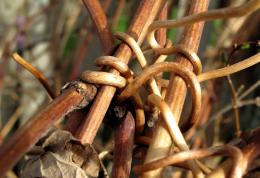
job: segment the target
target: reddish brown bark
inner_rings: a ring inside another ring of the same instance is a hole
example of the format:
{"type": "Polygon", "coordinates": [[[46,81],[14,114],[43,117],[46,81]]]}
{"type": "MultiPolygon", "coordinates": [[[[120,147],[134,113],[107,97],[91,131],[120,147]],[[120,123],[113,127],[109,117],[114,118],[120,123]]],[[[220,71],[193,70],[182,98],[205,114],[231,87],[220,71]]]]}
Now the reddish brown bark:
{"type": "Polygon", "coordinates": [[[134,142],[135,126],[135,122],[133,117],[131,113],[129,111],[126,116],[120,125],[116,128],[115,135],[115,146],[114,151],[112,177],[115,178],[127,178],[130,176],[132,157],[132,151],[134,142]]]}
{"type": "MultiPolygon", "coordinates": [[[[83,143],[92,143],[94,139],[106,112],[113,96],[115,95],[116,88],[109,86],[102,86],[98,93],[92,106],[85,119],[84,123],[80,129],[77,133],[77,137],[80,138],[83,143]]],[[[147,32],[149,26],[156,16],[160,8],[161,4],[161,0],[142,0],[136,14],[128,30],[128,34],[132,36],[136,39],[139,44],[141,44],[147,32]]],[[[121,59],[126,63],[128,63],[131,57],[132,52],[128,45],[122,43],[119,47],[115,54],[115,56],[121,59]]],[[[110,72],[119,75],[118,71],[111,69],[110,72]]]]}
{"type": "Polygon", "coordinates": [[[8,170],[14,166],[17,161],[34,145],[43,134],[47,132],[56,121],[64,116],[76,108],[86,106],[94,97],[96,92],[96,88],[91,85],[81,83],[80,86],[75,87],[74,85],[65,90],[61,95],[56,98],[44,109],[23,126],[9,139],[7,143],[2,144],[0,148],[0,177],[3,177],[8,170]]]}

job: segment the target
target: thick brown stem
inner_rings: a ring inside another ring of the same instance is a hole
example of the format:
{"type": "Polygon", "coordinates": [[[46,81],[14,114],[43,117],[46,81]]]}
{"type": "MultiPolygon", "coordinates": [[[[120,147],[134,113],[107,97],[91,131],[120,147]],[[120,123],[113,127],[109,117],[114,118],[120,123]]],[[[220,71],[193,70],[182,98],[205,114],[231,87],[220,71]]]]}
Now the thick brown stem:
{"type": "Polygon", "coordinates": [[[132,151],[134,142],[135,124],[134,118],[130,112],[128,112],[126,116],[120,125],[116,128],[115,135],[115,145],[113,163],[112,177],[115,178],[128,178],[130,174],[132,158],[132,151]]]}
{"type": "Polygon", "coordinates": [[[8,142],[3,144],[0,148],[0,177],[3,177],[8,170],[14,166],[17,161],[36,143],[41,136],[47,132],[56,121],[64,116],[73,110],[77,108],[86,106],[94,97],[96,93],[96,88],[89,84],[77,83],[76,85],[72,85],[67,89],[59,96],[54,99],[50,104],[37,115],[34,117],[17,131],[8,141],[8,142]]]}
{"type": "MultiPolygon", "coordinates": [[[[102,86],[98,93],[92,106],[88,114],[85,119],[85,121],[82,126],[77,133],[78,138],[80,138],[83,143],[92,143],[94,139],[106,112],[113,96],[114,96],[116,89],[115,87],[107,86],[102,86]]],[[[142,0],[136,14],[129,28],[128,33],[129,35],[133,36],[138,43],[141,44],[147,32],[149,26],[156,16],[160,8],[162,0],[142,0]]],[[[115,54],[115,56],[123,60],[123,62],[128,63],[131,57],[131,50],[126,44],[122,44],[118,49],[115,54]]],[[[119,75],[118,71],[111,69],[110,72],[119,75]]]]}
{"type": "MultiPolygon", "coordinates": [[[[69,81],[74,80],[75,80],[78,75],[80,72],[80,68],[86,55],[86,52],[89,46],[89,45],[93,39],[95,30],[96,29],[95,25],[92,25],[92,27],[90,31],[87,35],[83,41],[79,46],[79,48],[75,55],[74,64],[70,75],[69,76],[69,81]]],[[[69,117],[68,123],[66,125],[66,129],[72,133],[74,136],[78,128],[81,122],[86,114],[87,113],[81,110],[77,110],[77,111],[72,112],[69,117]]],[[[111,0],[105,0],[102,5],[105,13],[106,13],[111,2],[109,1],[111,0]]],[[[106,43],[106,41],[101,39],[102,44],[104,52],[106,52],[110,50],[106,43]]],[[[110,31],[107,31],[108,35],[106,36],[110,36],[110,31]]],[[[114,41],[109,42],[112,44],[113,42],[114,41]]],[[[104,12],[100,12],[101,14],[104,12]]]]}
{"type": "MultiPolygon", "coordinates": [[[[145,163],[167,156],[169,151],[172,144],[172,141],[170,136],[165,125],[161,119],[158,124],[157,128],[155,131],[154,136],[150,145],[146,156],[145,163]],[[158,154],[158,150],[161,150],[160,154],[158,154]]],[[[183,79],[177,76],[171,75],[170,80],[165,99],[170,106],[172,110],[177,122],[178,122],[181,114],[186,95],[187,90],[186,85],[183,79]]],[[[198,49],[199,44],[201,35],[203,28],[203,22],[199,23],[196,23],[185,28],[184,30],[180,44],[184,45],[188,48],[196,52],[198,49]]],[[[188,15],[193,14],[201,12],[206,10],[208,6],[208,0],[193,0],[189,2],[189,10],[188,15]]],[[[177,61],[181,66],[186,67],[192,70],[192,65],[189,60],[182,56],[177,56],[177,61]]],[[[152,171],[143,174],[143,177],[160,177],[162,172],[162,168],[158,170],[152,171]]]]}
{"type": "Polygon", "coordinates": [[[105,51],[106,54],[110,53],[112,50],[114,45],[113,44],[113,37],[108,21],[104,11],[101,5],[98,0],[83,0],[84,5],[85,5],[89,12],[98,32],[102,46],[105,51]]]}

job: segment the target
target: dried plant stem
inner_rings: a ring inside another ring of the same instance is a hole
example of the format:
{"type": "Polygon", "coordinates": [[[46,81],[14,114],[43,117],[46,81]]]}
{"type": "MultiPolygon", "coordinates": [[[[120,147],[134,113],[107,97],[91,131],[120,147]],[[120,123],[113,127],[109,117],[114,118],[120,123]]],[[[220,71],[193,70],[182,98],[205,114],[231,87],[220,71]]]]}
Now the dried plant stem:
{"type": "Polygon", "coordinates": [[[255,83],[245,91],[237,98],[240,100],[242,100],[243,99],[251,93],[258,87],[260,86],[260,80],[259,80],[255,83]]]}
{"type": "Polygon", "coordinates": [[[118,127],[116,128],[115,135],[115,148],[113,154],[114,155],[113,160],[113,164],[112,177],[115,178],[128,178],[130,175],[131,166],[132,158],[132,151],[134,142],[135,126],[134,118],[130,112],[128,112],[126,116],[122,121],[118,127]]]}
{"type": "MultiPolygon", "coordinates": [[[[230,104],[223,107],[223,108],[211,116],[209,120],[206,124],[201,127],[202,129],[203,127],[203,129],[208,127],[211,123],[217,119],[221,118],[221,116],[231,110],[233,109],[232,104],[230,104]]],[[[239,102],[237,106],[238,108],[251,105],[258,105],[259,101],[259,98],[255,98],[257,99],[251,99],[240,101],[239,102]]]]}
{"type": "Polygon", "coordinates": [[[234,135],[237,135],[235,136],[239,138],[241,133],[240,125],[240,121],[239,108],[237,107],[238,103],[238,100],[236,90],[230,76],[227,76],[228,83],[231,91],[232,99],[232,103],[234,114],[235,120],[234,120],[235,122],[236,134],[234,135]]]}
{"type": "MultiPolygon", "coordinates": [[[[88,47],[90,43],[93,39],[95,30],[95,25],[92,25],[91,31],[89,32],[83,41],[79,46],[79,48],[74,57],[75,57],[73,61],[75,61],[72,68],[71,72],[68,79],[70,81],[76,79],[76,78],[78,75],[79,74],[81,65],[86,55],[86,52],[88,47]]],[[[86,113],[81,110],[77,110],[79,111],[72,112],[69,117],[68,123],[67,123],[66,127],[74,136],[78,128],[83,119],[86,114],[86,113]]],[[[105,13],[106,11],[107,12],[111,2],[111,0],[105,0],[102,5],[105,13]]],[[[104,52],[110,51],[110,49],[111,47],[104,43],[107,41],[101,39],[101,42],[105,44],[102,45],[104,52]]],[[[106,35],[109,36],[110,36],[110,34],[106,35]]],[[[102,14],[103,12],[99,12],[102,14]]],[[[110,31],[106,32],[109,33],[109,32],[110,31]]],[[[114,41],[110,42],[113,43],[113,42],[114,41]]]]}
{"type": "Polygon", "coordinates": [[[232,157],[233,161],[233,168],[231,173],[229,177],[232,178],[240,178],[242,177],[242,173],[241,169],[243,166],[243,156],[241,152],[238,148],[232,146],[226,145],[227,146],[222,146],[213,148],[197,150],[186,151],[174,154],[165,158],[161,159],[148,163],[144,165],[136,166],[135,165],[134,170],[136,173],[140,173],[144,171],[150,171],[148,170],[158,169],[159,167],[163,167],[181,162],[184,162],[190,160],[202,158],[215,155],[227,155],[232,157]]]}
{"type": "MultiPolygon", "coordinates": [[[[204,125],[208,122],[209,118],[210,115],[213,108],[212,106],[215,98],[214,83],[215,82],[209,82],[204,90],[202,90],[202,105],[203,111],[200,116],[199,123],[197,124],[193,127],[185,134],[185,138],[186,140],[190,140],[194,135],[196,132],[197,134],[198,127],[200,127],[204,125]]],[[[192,141],[193,143],[192,148],[199,148],[199,147],[202,143],[203,139],[202,137],[197,137],[192,141]]]]}
{"type": "MultiPolygon", "coordinates": [[[[102,121],[110,103],[113,96],[114,96],[116,89],[115,87],[106,86],[102,86],[99,91],[91,108],[86,117],[84,122],[80,128],[77,133],[78,138],[80,138],[83,143],[92,143],[96,135],[98,129],[102,121]]],[[[156,16],[161,6],[162,0],[143,0],[140,5],[132,22],[128,30],[128,34],[134,37],[138,44],[141,44],[145,36],[149,26],[152,22],[156,16]]],[[[115,54],[115,57],[122,59],[123,62],[128,63],[130,59],[131,55],[131,49],[125,44],[121,44],[115,54]]],[[[108,71],[118,75],[118,71],[112,69],[108,71]]]]}
{"type": "Polygon", "coordinates": [[[185,17],[181,19],[177,20],[156,21],[152,23],[149,29],[148,38],[148,40],[152,48],[158,53],[163,54],[167,54],[171,53],[172,48],[162,48],[157,42],[155,38],[155,30],[159,28],[174,28],[184,26],[186,26],[190,24],[198,22],[211,20],[216,19],[222,19],[236,17],[244,16],[249,14],[255,11],[259,8],[260,8],[260,1],[258,0],[252,0],[239,7],[230,7],[221,9],[213,10],[185,17]]]}
{"type": "MultiPolygon", "coordinates": [[[[260,61],[260,53],[258,53],[254,55],[237,63],[226,67],[205,72],[199,75],[197,75],[197,79],[199,82],[203,82],[205,81],[214,79],[227,76],[235,73],[250,67],[255,65],[259,63],[260,61]]],[[[165,70],[159,71],[161,70],[155,69],[151,69],[153,68],[157,68],[155,64],[154,66],[150,66],[145,70],[149,71],[150,70],[154,72],[156,72],[152,70],[158,70],[158,71],[156,73],[167,71],[165,70]]],[[[159,81],[157,82],[161,83],[161,85],[167,86],[169,85],[169,81],[162,79],[158,79],[159,81]]],[[[124,89],[121,95],[123,95],[124,92],[126,92],[126,90],[130,92],[133,89],[129,88],[131,87],[138,84],[132,83],[134,84],[131,84],[124,89]]],[[[140,78],[147,78],[148,76],[148,74],[144,72],[139,76],[141,76],[140,78]]],[[[260,84],[260,82],[258,82],[254,88],[259,86],[260,84]]],[[[136,81],[140,80],[141,83],[142,81],[138,77],[135,79],[136,81]]],[[[246,93],[242,95],[247,95],[246,93]]],[[[132,93],[127,94],[128,95],[132,93]]]]}
{"type": "MultiPolygon", "coordinates": [[[[148,80],[159,73],[168,71],[173,72],[177,74],[183,78],[188,85],[190,85],[191,91],[193,98],[192,100],[193,104],[192,113],[187,122],[191,125],[195,124],[197,121],[200,114],[201,102],[201,90],[200,85],[197,80],[195,74],[186,68],[184,67],[180,67],[180,65],[173,62],[160,62],[162,63],[157,63],[150,66],[145,69],[138,77],[133,80],[133,82],[129,83],[126,88],[122,91],[118,97],[118,100],[124,100],[133,95],[137,90],[140,87],[148,80]]],[[[184,126],[187,127],[189,126],[184,126]]]]}
{"type": "Polygon", "coordinates": [[[113,35],[112,35],[111,31],[107,18],[103,9],[101,5],[98,0],[82,0],[84,4],[88,10],[95,25],[97,29],[103,49],[104,49],[106,54],[110,53],[113,49],[114,45],[113,35]]]}
{"type": "Polygon", "coordinates": [[[12,57],[17,63],[21,65],[27,70],[36,78],[39,80],[39,81],[43,86],[52,99],[55,98],[55,95],[50,86],[48,83],[48,79],[44,76],[44,74],[34,67],[28,62],[19,55],[20,54],[14,53],[12,56],[12,57]]]}
{"type": "Polygon", "coordinates": [[[199,81],[201,82],[204,81],[216,78],[227,76],[237,72],[243,70],[256,64],[260,62],[260,53],[258,53],[242,61],[232,65],[222,68],[207,72],[205,72],[197,76],[199,81]]]}
{"type": "MultiPolygon", "coordinates": [[[[167,41],[167,29],[163,28],[162,28],[158,30],[156,34],[156,39],[161,46],[165,46],[170,47],[168,46],[172,45],[172,44],[170,40],[167,41]]],[[[158,19],[161,20],[166,20],[168,17],[169,6],[169,2],[166,2],[161,11],[159,15],[158,14],[158,19]]],[[[167,55],[163,55],[157,54],[155,52],[154,57],[152,63],[161,62],[165,61],[168,56],[167,55]]],[[[158,74],[157,78],[158,77],[162,77],[162,74],[158,74]]],[[[159,85],[161,91],[161,95],[162,93],[163,95],[161,86],[159,85]]]]}
{"type": "MultiPolygon", "coordinates": [[[[240,172],[241,172],[243,176],[249,168],[250,164],[260,155],[260,128],[255,128],[249,135],[247,139],[246,137],[247,144],[243,149],[242,147],[243,159],[241,162],[240,172]]],[[[232,161],[228,160],[226,160],[223,164],[213,171],[208,176],[208,178],[223,178],[227,177],[230,171],[229,171],[233,164],[234,164],[232,161]]]]}
{"type": "MultiPolygon", "coordinates": [[[[148,96],[148,102],[152,103],[154,105],[159,108],[163,116],[163,118],[165,122],[172,137],[173,141],[178,147],[181,151],[188,151],[189,149],[189,147],[184,138],[172,113],[169,107],[168,106],[161,97],[158,96],[154,94],[148,96]]],[[[194,175],[196,175],[200,174],[200,170],[197,164],[194,160],[192,160],[187,162],[192,171],[194,175]]]]}
{"type": "MultiPolygon", "coordinates": [[[[122,40],[128,44],[134,52],[142,68],[148,67],[147,66],[147,61],[141,49],[135,40],[130,36],[126,34],[121,32],[118,32],[114,35],[118,38],[122,40]]],[[[149,81],[149,85],[153,93],[159,96],[161,96],[160,90],[154,78],[150,78],[149,81]]]]}
{"type": "Polygon", "coordinates": [[[47,132],[56,121],[61,118],[67,114],[71,111],[77,108],[86,106],[94,97],[96,92],[96,88],[88,84],[79,83],[76,85],[72,85],[67,89],[59,96],[54,99],[50,104],[34,117],[32,118],[24,125],[9,139],[7,143],[2,144],[0,148],[0,177],[3,177],[8,170],[12,168],[19,159],[34,145],[43,134],[47,132]]]}
{"type": "Polygon", "coordinates": [[[1,130],[0,133],[0,137],[1,139],[5,139],[8,134],[13,127],[20,115],[21,115],[23,107],[25,106],[22,105],[18,107],[8,120],[7,122],[1,130]]]}
{"type": "MultiPolygon", "coordinates": [[[[150,162],[167,156],[169,152],[172,145],[172,141],[170,136],[165,125],[160,119],[159,122],[153,135],[152,142],[149,147],[145,160],[145,164],[150,162]],[[160,153],[157,151],[160,150],[160,153]]],[[[170,80],[170,84],[167,90],[165,98],[166,102],[170,107],[178,124],[181,113],[186,94],[186,87],[185,83],[182,78],[177,76],[171,75],[170,80]]],[[[199,43],[201,34],[203,27],[203,23],[198,23],[189,26],[185,28],[181,44],[185,46],[194,52],[196,52],[198,48],[199,43]]],[[[190,3],[189,14],[198,13],[207,9],[208,4],[208,0],[192,0],[190,3]]],[[[151,171],[142,174],[142,177],[149,177],[150,178],[161,177],[163,169],[162,168],[151,171]]],[[[189,60],[183,57],[179,56],[178,55],[177,60],[181,67],[186,67],[191,70],[193,65],[189,62],[189,60]]]]}
{"type": "MultiPolygon", "coordinates": [[[[90,31],[89,31],[81,44],[79,45],[78,50],[77,50],[73,60],[74,62],[71,72],[69,76],[69,80],[74,80],[77,76],[79,74],[81,65],[86,55],[86,52],[88,48],[90,43],[93,39],[95,30],[96,29],[94,25],[92,25],[92,27],[90,31]]],[[[104,12],[107,12],[108,8],[110,5],[110,0],[107,0],[103,2],[102,6],[104,10],[104,12]]],[[[102,47],[105,52],[110,50],[110,46],[109,48],[106,44],[103,44],[102,47]]],[[[107,41],[103,40],[100,42],[104,43],[107,41]]],[[[113,42],[114,41],[110,42],[113,43],[113,42]]]]}

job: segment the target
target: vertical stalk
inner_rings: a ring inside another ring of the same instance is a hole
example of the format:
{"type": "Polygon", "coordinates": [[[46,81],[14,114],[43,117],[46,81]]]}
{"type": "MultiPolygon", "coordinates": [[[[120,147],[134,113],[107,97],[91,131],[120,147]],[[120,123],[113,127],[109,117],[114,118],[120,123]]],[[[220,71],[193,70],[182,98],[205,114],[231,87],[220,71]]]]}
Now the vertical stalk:
{"type": "MultiPolygon", "coordinates": [[[[145,159],[145,163],[167,156],[170,150],[172,143],[171,137],[170,136],[165,125],[161,119],[159,119],[159,122],[154,134],[152,141],[150,145],[145,159]]],[[[165,99],[171,108],[175,117],[177,122],[179,122],[180,117],[183,107],[184,102],[186,97],[187,90],[186,85],[183,79],[179,77],[172,74],[170,77],[170,82],[167,91],[165,99]]],[[[196,52],[198,48],[201,36],[204,22],[199,22],[201,23],[196,23],[192,25],[187,26],[184,30],[180,44],[184,45],[190,49],[196,52]]],[[[208,0],[191,0],[189,4],[187,15],[189,15],[201,12],[207,10],[208,4],[208,0]]],[[[184,56],[178,55],[176,60],[181,66],[189,68],[191,70],[193,69],[192,64],[184,56]]],[[[157,177],[161,177],[162,169],[151,171],[144,173],[142,177],[151,177],[149,178],[157,177]]]]}
{"type": "Polygon", "coordinates": [[[135,122],[131,112],[128,112],[126,116],[120,125],[116,128],[115,135],[115,147],[114,151],[112,177],[115,178],[128,178],[130,175],[131,166],[132,158],[132,151],[134,142],[135,126],[135,122]]]}
{"type": "MultiPolygon", "coordinates": [[[[115,93],[116,89],[115,87],[107,86],[102,86],[99,91],[92,106],[81,127],[76,134],[79,139],[84,143],[92,143],[94,139],[106,112],[113,97],[115,93]]],[[[140,44],[143,42],[149,26],[153,21],[157,14],[161,6],[162,0],[142,0],[139,7],[128,30],[128,34],[134,37],[136,41],[140,44]]],[[[132,52],[128,45],[124,44],[121,44],[115,54],[115,56],[121,59],[126,63],[128,63],[131,57],[132,52]]],[[[119,75],[119,72],[113,69],[112,68],[109,72],[119,75]]]]}
{"type": "Polygon", "coordinates": [[[113,42],[114,42],[112,33],[106,16],[104,11],[101,5],[98,0],[83,0],[84,5],[85,5],[88,10],[95,25],[98,32],[102,46],[106,54],[110,53],[112,50],[114,46],[113,42]]]}

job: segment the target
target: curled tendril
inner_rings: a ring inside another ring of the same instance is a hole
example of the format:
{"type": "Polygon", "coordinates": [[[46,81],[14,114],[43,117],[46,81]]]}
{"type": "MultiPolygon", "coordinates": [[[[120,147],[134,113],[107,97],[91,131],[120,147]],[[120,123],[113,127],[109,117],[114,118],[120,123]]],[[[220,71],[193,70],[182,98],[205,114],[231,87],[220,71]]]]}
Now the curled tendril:
{"type": "Polygon", "coordinates": [[[113,74],[111,73],[99,71],[84,71],[81,75],[81,79],[86,82],[96,84],[108,85],[116,87],[121,88],[125,87],[126,83],[126,79],[125,78],[118,75],[113,74]]]}
{"type": "MultiPolygon", "coordinates": [[[[242,60],[242,61],[229,66],[205,72],[197,76],[198,81],[201,82],[218,78],[230,75],[245,69],[254,65],[255,65],[260,62],[260,53],[258,53],[246,59],[242,60]]],[[[157,78],[156,79],[157,83],[158,83],[163,87],[167,87],[169,83],[169,81],[165,79],[157,78]]]]}
{"type": "MultiPolygon", "coordinates": [[[[129,35],[125,33],[120,32],[116,32],[118,33],[115,33],[115,36],[121,40],[122,40],[129,45],[134,52],[142,68],[148,67],[147,66],[147,61],[141,49],[137,43],[134,39],[134,38],[129,35]]],[[[150,86],[152,90],[152,92],[160,96],[161,96],[160,90],[154,78],[150,78],[149,83],[150,86]]]]}
{"type": "Polygon", "coordinates": [[[237,148],[233,146],[228,145],[224,145],[224,146],[215,147],[206,149],[194,150],[188,151],[184,151],[179,153],[175,153],[174,155],[169,156],[165,158],[160,159],[141,165],[134,166],[134,171],[139,174],[140,173],[156,169],[167,166],[172,165],[190,160],[203,158],[205,157],[217,155],[226,155],[232,157],[233,161],[233,167],[229,177],[232,178],[241,178],[243,174],[242,170],[243,164],[243,155],[241,151],[237,148]]]}
{"type": "MultiPolygon", "coordinates": [[[[164,100],[160,97],[154,94],[148,96],[148,102],[158,107],[161,112],[163,116],[163,118],[168,128],[170,134],[174,142],[178,147],[181,151],[188,151],[189,149],[189,147],[184,138],[182,133],[179,128],[178,124],[171,110],[164,100]]],[[[195,160],[189,160],[188,163],[194,175],[202,174],[195,160]]]]}
{"type": "Polygon", "coordinates": [[[164,48],[159,45],[155,38],[155,31],[160,28],[175,28],[189,25],[190,24],[202,21],[207,21],[217,19],[222,19],[242,16],[247,15],[253,12],[259,8],[260,8],[260,0],[252,0],[238,7],[231,7],[213,10],[196,14],[194,15],[187,16],[181,19],[177,20],[170,20],[156,21],[151,24],[148,30],[149,32],[147,36],[147,39],[150,45],[153,50],[160,54],[170,54],[174,52],[175,51],[175,47],[164,48]]]}
{"type": "Polygon", "coordinates": [[[133,73],[124,62],[123,62],[117,58],[113,56],[102,56],[98,58],[97,58],[95,62],[97,66],[109,66],[114,68],[118,70],[121,74],[123,76],[128,79],[129,78],[133,75],[133,73]]]}
{"type": "Polygon", "coordinates": [[[193,105],[191,115],[189,118],[188,122],[183,126],[183,129],[186,130],[190,128],[198,119],[200,113],[201,105],[201,90],[200,85],[194,73],[184,67],[182,67],[178,64],[173,62],[164,62],[160,63],[157,63],[150,66],[144,69],[142,73],[130,83],[125,88],[118,97],[119,100],[123,100],[126,99],[131,96],[148,80],[152,77],[162,72],[174,72],[185,80],[186,84],[190,86],[191,89],[193,105]]]}
{"type": "Polygon", "coordinates": [[[12,54],[12,58],[19,64],[22,66],[31,73],[34,77],[38,79],[39,81],[43,86],[46,90],[50,97],[53,99],[55,98],[55,95],[50,86],[48,83],[48,79],[46,78],[44,74],[37,69],[24,59],[17,53],[13,53],[15,54],[12,54]]]}
{"type": "Polygon", "coordinates": [[[197,76],[198,80],[201,82],[212,79],[226,76],[230,75],[239,71],[243,70],[256,64],[260,62],[260,53],[258,53],[248,58],[243,60],[243,61],[237,63],[223,68],[218,69],[203,73],[197,76]]]}
{"type": "MultiPolygon", "coordinates": [[[[119,58],[112,56],[102,56],[98,58],[97,58],[95,62],[97,66],[108,66],[112,67],[118,71],[119,71],[122,76],[120,76],[106,72],[96,71],[84,71],[81,75],[81,80],[85,81],[86,82],[96,84],[107,85],[116,87],[121,88],[125,87],[125,86],[127,82],[131,82],[133,79],[133,73],[126,64],[119,59],[119,58]]],[[[133,101],[134,106],[136,115],[136,131],[137,133],[141,133],[143,131],[145,122],[145,116],[143,108],[143,103],[138,93],[135,93],[131,98],[133,101]]]]}

